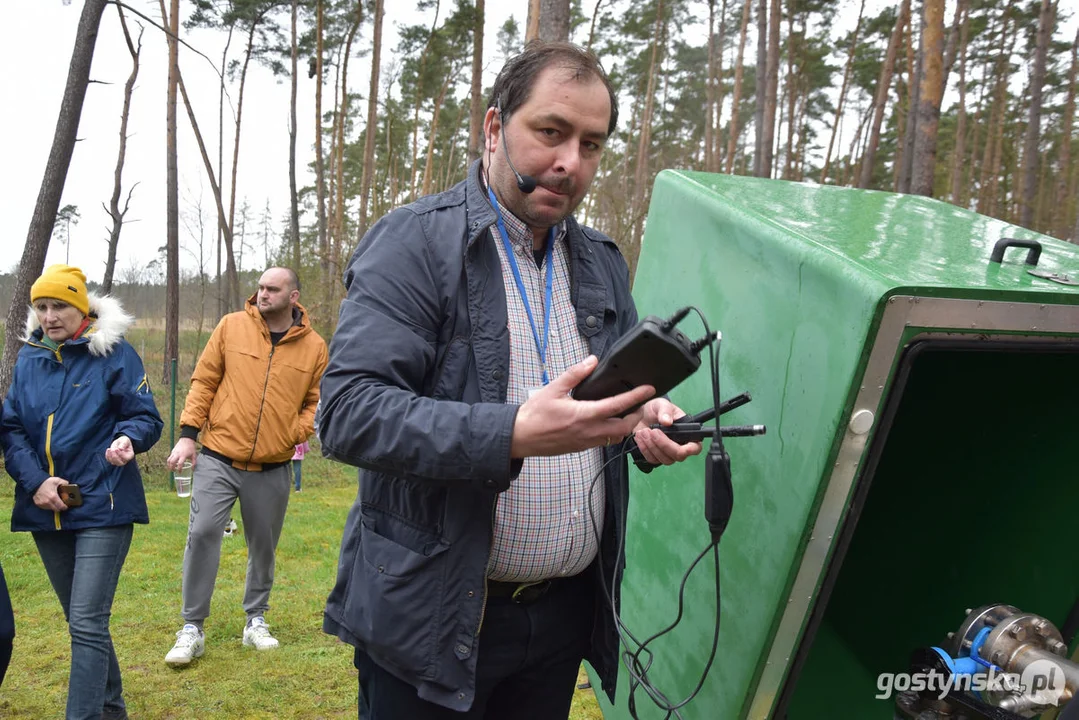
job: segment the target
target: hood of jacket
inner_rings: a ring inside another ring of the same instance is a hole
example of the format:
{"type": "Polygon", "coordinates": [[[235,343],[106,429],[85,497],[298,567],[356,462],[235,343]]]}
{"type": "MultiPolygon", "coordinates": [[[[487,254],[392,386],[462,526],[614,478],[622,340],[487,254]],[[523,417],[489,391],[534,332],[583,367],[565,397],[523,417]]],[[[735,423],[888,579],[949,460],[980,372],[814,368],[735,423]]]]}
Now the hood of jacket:
{"type": "MultiPolygon", "coordinates": [[[[292,307],[292,324],[287,332],[286,337],[294,338],[304,335],[312,331],[307,310],[299,303],[295,303],[292,307]]],[[[257,305],[257,293],[253,293],[244,303],[244,311],[259,322],[267,338],[269,338],[269,329],[257,305]]]]}
{"type": "MultiPolygon", "coordinates": [[[[80,337],[86,339],[90,354],[101,357],[109,355],[135,321],[133,317],[124,311],[120,302],[112,296],[89,293],[89,315],[93,323],[80,337]]],[[[26,342],[32,340],[40,340],[43,333],[34,308],[30,305],[22,340],[26,342]]]]}

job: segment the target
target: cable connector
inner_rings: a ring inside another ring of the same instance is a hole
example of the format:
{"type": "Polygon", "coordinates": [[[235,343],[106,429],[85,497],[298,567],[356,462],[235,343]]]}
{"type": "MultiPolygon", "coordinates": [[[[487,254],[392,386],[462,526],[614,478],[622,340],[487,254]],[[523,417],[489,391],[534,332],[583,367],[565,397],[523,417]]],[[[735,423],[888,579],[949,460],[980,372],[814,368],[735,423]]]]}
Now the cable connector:
{"type": "Polygon", "coordinates": [[[710,447],[705,459],[705,489],[704,512],[711,534],[713,543],[718,543],[729,522],[733,507],[733,492],[730,456],[714,442],[710,447]]]}
{"type": "Polygon", "coordinates": [[[662,330],[664,333],[668,333],[689,314],[692,308],[688,306],[680,309],[662,324],[662,330]]]}
{"type": "Polygon", "coordinates": [[[715,341],[721,339],[722,334],[719,330],[714,332],[695,341],[690,345],[690,349],[693,354],[697,354],[706,347],[715,341]]]}

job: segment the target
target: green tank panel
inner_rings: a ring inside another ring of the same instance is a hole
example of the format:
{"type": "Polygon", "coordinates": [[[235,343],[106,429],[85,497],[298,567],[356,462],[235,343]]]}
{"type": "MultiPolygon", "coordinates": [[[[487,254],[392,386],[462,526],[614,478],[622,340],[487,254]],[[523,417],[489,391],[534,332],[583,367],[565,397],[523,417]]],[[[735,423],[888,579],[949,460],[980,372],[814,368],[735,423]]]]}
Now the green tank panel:
{"type": "MultiPolygon", "coordinates": [[[[962,621],[964,608],[998,602],[1014,604],[1059,624],[1079,592],[1079,562],[1065,549],[1068,518],[1079,504],[1074,439],[1078,432],[1079,288],[1029,273],[1079,276],[1079,248],[930,198],[713,174],[664,170],[656,180],[632,290],[641,314],[668,315],[684,305],[696,305],[722,337],[719,359],[722,398],[749,390],[754,401],[722,417],[723,425],[764,423],[765,436],[725,439],[733,471],[734,512],[720,545],[721,625],[716,659],[697,697],[680,711],[683,718],[892,718],[893,703],[874,698],[879,672],[904,672],[911,649],[936,642],[962,621]],[[1038,266],[1026,265],[1028,248],[1009,248],[1000,264],[989,259],[1001,237],[1039,242],[1038,266]]],[[[703,509],[704,458],[647,473],[632,470],[621,618],[638,639],[647,638],[675,620],[682,575],[710,540],[703,509]]],[[[676,630],[649,645],[655,656],[648,677],[674,703],[691,694],[710,654],[715,618],[715,576],[709,555],[687,580],[683,618],[676,630]]],[[[669,395],[688,414],[712,406],[710,377],[703,367],[669,395]]],[[[597,691],[606,718],[628,718],[631,679],[623,666],[613,706],[597,691]]],[[[638,718],[666,717],[638,687],[635,712],[638,718]]],[[[705,333],[692,315],[679,326],[692,339],[705,333]]]]}

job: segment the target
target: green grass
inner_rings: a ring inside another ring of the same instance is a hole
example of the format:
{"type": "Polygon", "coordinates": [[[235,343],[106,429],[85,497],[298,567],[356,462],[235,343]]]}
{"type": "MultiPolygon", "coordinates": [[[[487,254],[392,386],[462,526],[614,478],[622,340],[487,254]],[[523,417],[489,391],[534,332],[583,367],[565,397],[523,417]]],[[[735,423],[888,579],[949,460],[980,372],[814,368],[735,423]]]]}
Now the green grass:
{"type": "MultiPolygon", "coordinates": [[[[162,661],[180,627],[181,569],[188,517],[187,503],[170,492],[164,461],[169,451],[169,388],[153,381],[161,366],[161,355],[145,359],[156,401],[166,423],[161,441],[148,453],[137,457],[145,481],[151,524],[137,526],[112,610],[111,631],[123,674],[125,697],[132,717],[153,720],[188,718],[356,718],[357,677],[352,662],[352,648],[321,632],[323,604],[334,582],[343,523],[355,496],[355,469],[320,458],[315,438],[303,469],[303,493],[292,494],[278,550],[275,583],[267,618],[282,647],[274,652],[258,653],[241,645],[245,617],[241,606],[247,555],[242,534],[223,540],[221,564],[206,630],[207,655],[181,671],[170,668],[162,661]]],[[[0,718],[44,720],[63,717],[70,657],[69,641],[61,610],[29,534],[0,531],[0,552],[16,616],[16,637],[12,662],[0,694],[0,718]]],[[[571,720],[600,720],[602,716],[591,690],[576,691],[571,720]]],[[[0,520],[10,517],[13,493],[6,477],[0,480],[0,520]]],[[[177,422],[188,385],[184,375],[177,388],[177,422]]],[[[241,523],[238,506],[232,516],[241,523]]],[[[136,329],[132,342],[141,340],[136,329]]]]}
{"type": "MultiPolygon", "coordinates": [[[[166,491],[148,491],[151,525],[138,526],[119,584],[112,614],[112,634],[123,673],[126,697],[132,717],[157,719],[218,717],[241,718],[355,718],[357,681],[350,647],[321,632],[322,609],[334,581],[342,526],[355,493],[354,484],[329,485],[311,467],[304,470],[304,493],[293,494],[278,550],[276,576],[268,619],[282,646],[277,652],[259,653],[241,646],[244,613],[241,607],[246,556],[242,535],[224,539],[217,585],[207,623],[207,655],[184,670],[171,669],[162,662],[180,625],[181,564],[187,524],[187,503],[166,491]]],[[[61,612],[29,533],[15,533],[3,537],[3,562],[16,615],[17,634],[11,666],[0,697],[0,717],[44,720],[63,717],[70,647],[61,612]]],[[[602,718],[591,690],[576,692],[571,719],[594,720],[602,718]]],[[[0,515],[9,516],[12,496],[6,491],[0,501],[0,515]]]]}

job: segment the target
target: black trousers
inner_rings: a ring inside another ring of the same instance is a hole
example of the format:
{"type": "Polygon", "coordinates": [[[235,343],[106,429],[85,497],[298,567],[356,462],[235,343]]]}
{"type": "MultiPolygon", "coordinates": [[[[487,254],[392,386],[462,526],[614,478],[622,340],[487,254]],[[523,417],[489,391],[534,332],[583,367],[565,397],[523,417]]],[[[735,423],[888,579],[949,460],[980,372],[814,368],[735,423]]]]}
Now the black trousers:
{"type": "Polygon", "coordinates": [[[594,573],[591,568],[580,575],[554,583],[549,591],[532,604],[518,604],[508,597],[489,597],[480,636],[477,664],[477,692],[472,708],[463,714],[420,699],[415,688],[379,667],[365,652],[357,649],[354,661],[359,673],[358,717],[363,720],[567,720],[581,662],[590,647],[594,618],[594,573]]]}

